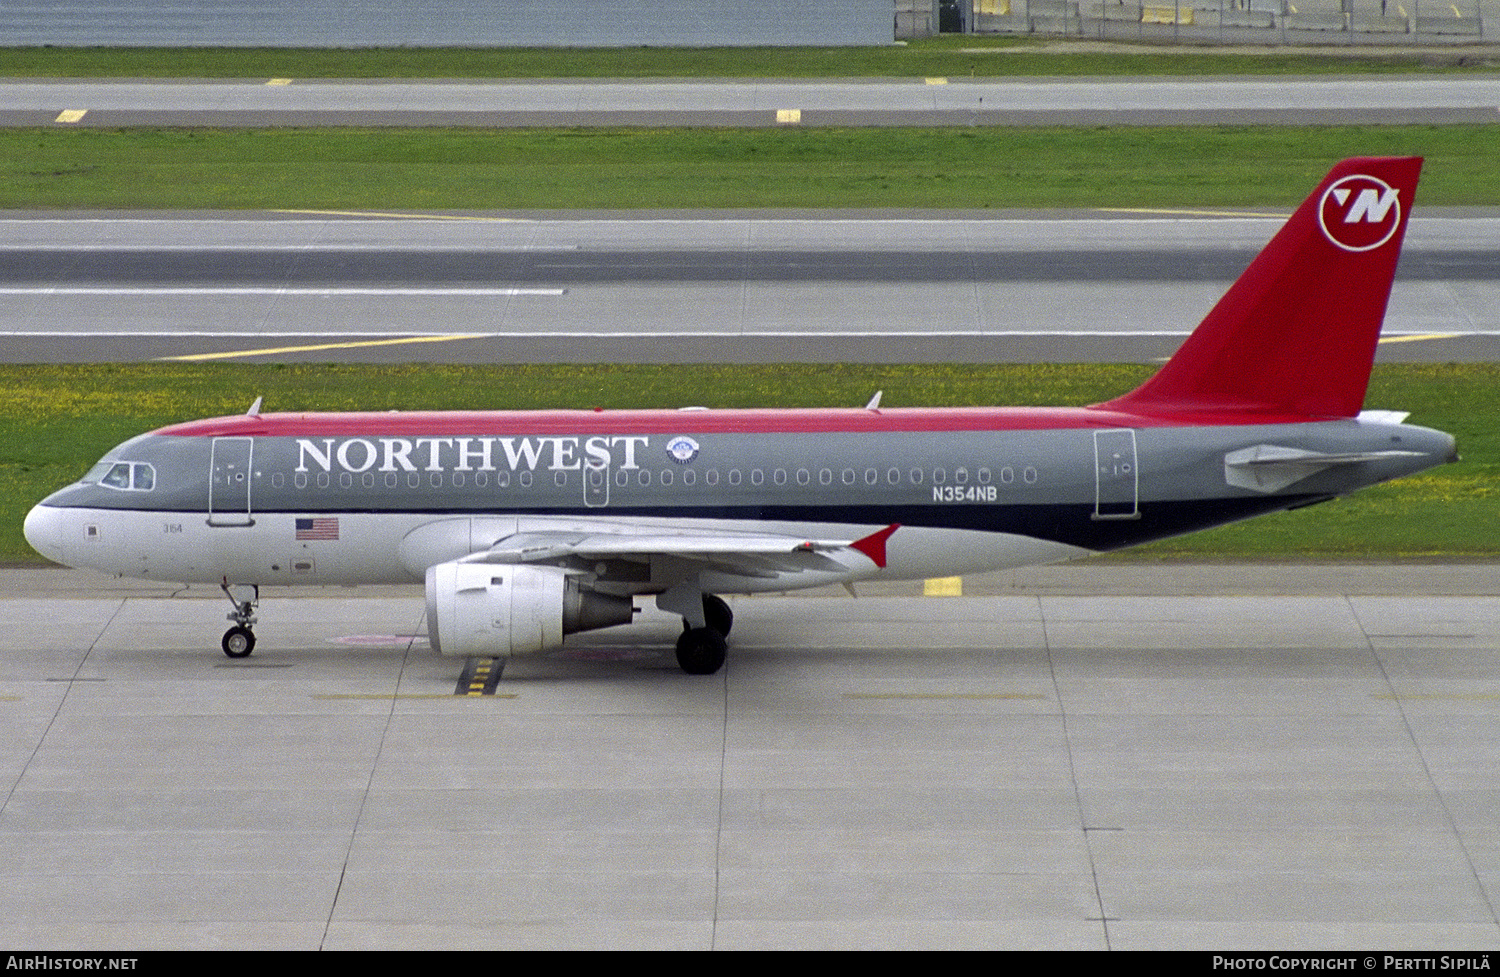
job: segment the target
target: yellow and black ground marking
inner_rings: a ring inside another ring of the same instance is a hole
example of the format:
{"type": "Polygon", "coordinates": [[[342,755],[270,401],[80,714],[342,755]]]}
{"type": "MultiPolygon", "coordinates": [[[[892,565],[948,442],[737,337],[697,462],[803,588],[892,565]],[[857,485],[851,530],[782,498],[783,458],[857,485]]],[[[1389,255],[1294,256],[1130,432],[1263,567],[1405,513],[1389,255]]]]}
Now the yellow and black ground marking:
{"type": "Polygon", "coordinates": [[[461,696],[493,696],[503,671],[504,658],[480,658],[470,657],[467,661],[458,681],[454,694],[461,696]]]}

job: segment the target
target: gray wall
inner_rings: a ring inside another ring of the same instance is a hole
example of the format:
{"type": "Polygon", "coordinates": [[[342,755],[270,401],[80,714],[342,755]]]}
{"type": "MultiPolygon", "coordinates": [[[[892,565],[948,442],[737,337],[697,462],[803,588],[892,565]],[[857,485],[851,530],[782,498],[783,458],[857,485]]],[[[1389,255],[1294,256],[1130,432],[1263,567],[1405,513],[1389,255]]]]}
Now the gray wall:
{"type": "Polygon", "coordinates": [[[0,46],[65,45],[150,46],[594,46],[879,45],[893,41],[893,0],[0,0],[0,46]]]}

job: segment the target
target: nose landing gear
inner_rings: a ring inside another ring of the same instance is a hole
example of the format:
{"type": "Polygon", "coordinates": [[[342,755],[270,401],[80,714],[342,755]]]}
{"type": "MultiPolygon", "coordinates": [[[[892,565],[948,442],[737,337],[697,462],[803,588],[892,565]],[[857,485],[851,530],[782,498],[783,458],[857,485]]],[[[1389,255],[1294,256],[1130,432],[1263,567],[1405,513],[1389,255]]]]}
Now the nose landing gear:
{"type": "Polygon", "coordinates": [[[223,634],[221,648],[226,656],[235,659],[248,657],[254,649],[256,639],[252,629],[257,620],[254,610],[258,603],[258,585],[229,585],[226,578],[221,584],[221,589],[236,609],[228,615],[226,619],[236,623],[223,634]]]}
{"type": "Polygon", "coordinates": [[[231,658],[241,658],[248,657],[253,650],[256,641],[254,633],[248,626],[236,626],[229,629],[224,633],[221,643],[222,649],[225,655],[231,658]]]}

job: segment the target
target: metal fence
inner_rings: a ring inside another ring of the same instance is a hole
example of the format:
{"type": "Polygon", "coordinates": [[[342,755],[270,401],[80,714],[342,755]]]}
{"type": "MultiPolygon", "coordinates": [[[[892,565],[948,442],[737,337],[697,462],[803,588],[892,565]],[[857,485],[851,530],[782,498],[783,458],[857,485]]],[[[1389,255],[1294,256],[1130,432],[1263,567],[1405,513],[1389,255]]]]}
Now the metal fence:
{"type": "Polygon", "coordinates": [[[0,45],[30,45],[503,46],[706,46],[755,44],[872,45],[944,31],[1052,34],[1105,39],[1251,44],[1461,44],[1488,40],[1485,25],[1498,22],[1500,0],[567,0],[79,0],[0,0],[0,45]]]}
{"type": "Polygon", "coordinates": [[[1326,44],[1375,45],[1470,43],[1486,40],[1486,21],[1495,15],[1495,0],[1226,0],[976,0],[959,8],[965,29],[974,32],[1054,34],[1110,40],[1179,41],[1260,45],[1277,44],[1326,44]]]}

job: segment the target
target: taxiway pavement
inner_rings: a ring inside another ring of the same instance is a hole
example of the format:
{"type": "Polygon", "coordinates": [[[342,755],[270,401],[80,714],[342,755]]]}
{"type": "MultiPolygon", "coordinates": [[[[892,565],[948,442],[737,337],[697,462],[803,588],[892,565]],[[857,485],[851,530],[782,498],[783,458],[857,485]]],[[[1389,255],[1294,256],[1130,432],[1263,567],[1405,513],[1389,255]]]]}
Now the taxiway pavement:
{"type": "Polygon", "coordinates": [[[160,587],[48,570],[0,570],[0,711],[7,733],[0,840],[0,936],[25,948],[857,948],[1500,949],[1500,733],[1500,603],[1491,566],[1197,567],[1083,564],[967,579],[964,598],[917,597],[914,589],[738,600],[729,665],[716,677],[684,677],[671,661],[676,620],[651,614],[632,630],[594,632],[559,654],[511,663],[494,697],[454,697],[459,664],[427,652],[417,591],[323,591],[265,600],[256,655],[234,663],[217,653],[223,598],[167,597],[160,587]]]}
{"type": "Polygon", "coordinates": [[[214,81],[94,80],[0,80],[0,126],[486,126],[827,126],[1335,124],[1493,124],[1500,104],[1500,78],[1406,75],[1313,78],[936,78],[841,80],[654,80],[420,81],[263,79],[214,81]]]}

